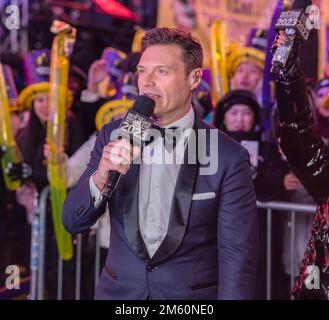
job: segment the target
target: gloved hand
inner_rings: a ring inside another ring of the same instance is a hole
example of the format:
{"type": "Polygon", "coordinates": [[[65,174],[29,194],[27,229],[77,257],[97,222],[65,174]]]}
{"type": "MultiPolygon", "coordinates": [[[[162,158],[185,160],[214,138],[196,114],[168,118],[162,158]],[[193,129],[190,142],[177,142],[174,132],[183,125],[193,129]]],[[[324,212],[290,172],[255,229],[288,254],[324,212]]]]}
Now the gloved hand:
{"type": "MultiPolygon", "coordinates": [[[[299,57],[299,52],[302,42],[302,40],[297,37],[295,37],[293,46],[288,59],[285,67],[280,69],[279,74],[278,80],[283,83],[290,84],[296,80],[299,80],[303,78],[303,73],[299,57]]],[[[279,47],[284,44],[288,37],[282,29],[276,37],[272,46],[271,51],[272,53],[279,47]]]]}
{"type": "MultiPolygon", "coordinates": [[[[299,58],[299,50],[302,43],[301,39],[296,37],[285,67],[280,69],[276,84],[276,94],[279,113],[279,121],[282,126],[293,127],[301,132],[311,125],[313,125],[311,108],[306,86],[304,76],[299,58]]],[[[276,39],[272,48],[278,47],[285,43],[287,37],[284,31],[280,31],[276,39]]]]}
{"type": "Polygon", "coordinates": [[[10,163],[9,162],[5,170],[6,174],[13,180],[25,180],[32,176],[32,170],[31,166],[26,163],[18,163],[16,164],[10,163]]]}

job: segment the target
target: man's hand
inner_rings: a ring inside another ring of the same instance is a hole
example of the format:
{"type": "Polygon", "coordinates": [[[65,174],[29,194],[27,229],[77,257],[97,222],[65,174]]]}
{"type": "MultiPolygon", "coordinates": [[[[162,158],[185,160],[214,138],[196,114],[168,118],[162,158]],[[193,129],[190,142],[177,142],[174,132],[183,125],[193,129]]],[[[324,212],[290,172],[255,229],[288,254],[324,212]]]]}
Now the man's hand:
{"type": "Polygon", "coordinates": [[[6,174],[8,175],[11,180],[25,180],[31,177],[32,175],[32,170],[31,166],[26,163],[19,163],[15,164],[11,163],[8,163],[7,167],[5,169],[6,174]]]}
{"type": "Polygon", "coordinates": [[[106,61],[102,59],[98,60],[97,60],[93,63],[91,65],[88,72],[88,84],[87,89],[89,92],[96,93],[97,91],[98,84],[105,79],[105,78],[108,74],[106,61]]]}
{"type": "Polygon", "coordinates": [[[302,185],[301,184],[297,177],[294,174],[290,173],[284,177],[284,186],[287,191],[293,191],[298,189],[301,188],[302,185]]]}
{"type": "Polygon", "coordinates": [[[132,147],[132,145],[125,139],[109,142],[103,149],[103,153],[97,170],[93,177],[93,181],[99,190],[102,191],[107,181],[108,174],[110,170],[114,170],[122,174],[122,175],[126,174],[130,167],[132,161],[134,157],[138,156],[140,152],[140,148],[136,146],[132,147]]]}

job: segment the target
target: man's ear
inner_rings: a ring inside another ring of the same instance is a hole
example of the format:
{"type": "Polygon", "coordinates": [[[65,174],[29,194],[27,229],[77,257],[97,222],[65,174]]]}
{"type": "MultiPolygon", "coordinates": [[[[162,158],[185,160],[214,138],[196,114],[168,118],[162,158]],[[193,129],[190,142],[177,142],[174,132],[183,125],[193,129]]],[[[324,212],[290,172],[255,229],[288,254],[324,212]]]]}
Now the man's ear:
{"type": "Polygon", "coordinates": [[[197,68],[192,71],[190,75],[190,89],[193,90],[198,87],[199,83],[201,82],[202,76],[202,70],[201,68],[197,68]]]}

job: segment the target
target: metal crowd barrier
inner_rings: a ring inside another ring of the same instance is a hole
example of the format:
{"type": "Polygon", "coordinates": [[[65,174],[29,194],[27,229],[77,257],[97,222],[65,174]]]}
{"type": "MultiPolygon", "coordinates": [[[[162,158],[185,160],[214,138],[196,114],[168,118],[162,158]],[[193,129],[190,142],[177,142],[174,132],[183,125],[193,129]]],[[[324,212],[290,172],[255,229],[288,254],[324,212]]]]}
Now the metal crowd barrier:
{"type": "MultiPolygon", "coordinates": [[[[42,192],[39,199],[39,203],[33,217],[32,225],[31,244],[31,277],[30,300],[44,300],[45,286],[45,257],[46,227],[47,201],[50,191],[48,186],[42,192]]],[[[290,289],[292,289],[294,284],[295,263],[294,259],[295,253],[295,225],[296,213],[301,212],[314,214],[316,206],[303,204],[280,202],[257,202],[257,207],[263,209],[267,209],[266,262],[266,299],[271,301],[271,295],[272,283],[271,279],[272,265],[272,214],[281,211],[290,212],[291,216],[291,230],[290,241],[291,245],[290,266],[290,289]]],[[[81,294],[81,268],[82,246],[82,237],[79,233],[73,241],[76,245],[75,296],[75,300],[80,300],[81,294]]],[[[94,285],[96,287],[100,272],[100,241],[98,227],[95,231],[95,264],[94,285]]],[[[63,295],[63,260],[58,256],[57,296],[57,300],[61,300],[63,295]]]]}
{"type": "MultiPolygon", "coordinates": [[[[314,214],[316,210],[316,205],[310,205],[286,202],[276,202],[257,202],[257,207],[263,209],[267,209],[267,221],[266,250],[266,299],[271,301],[271,297],[272,281],[271,282],[272,274],[272,218],[273,210],[280,210],[275,212],[283,211],[290,212],[291,216],[290,251],[290,293],[293,288],[294,284],[295,264],[295,251],[296,247],[295,240],[295,225],[296,213],[302,212],[307,213],[314,214]]],[[[292,295],[290,299],[293,299],[292,295]]]]}
{"type": "Polygon", "coordinates": [[[39,202],[35,208],[32,219],[31,238],[30,270],[31,274],[30,300],[43,300],[44,296],[44,278],[45,266],[44,262],[45,258],[45,239],[46,217],[46,211],[47,199],[50,193],[49,187],[46,187],[40,194],[39,202]]]}
{"type": "MultiPolygon", "coordinates": [[[[31,237],[31,255],[30,259],[31,283],[29,299],[32,300],[44,300],[46,287],[45,284],[45,278],[46,236],[47,204],[50,193],[49,187],[47,187],[40,193],[39,202],[33,215],[31,237]]],[[[80,300],[81,294],[81,270],[82,248],[82,235],[78,234],[73,240],[75,247],[75,257],[76,261],[75,268],[75,300],[80,300]]],[[[100,243],[99,230],[95,229],[95,263],[94,288],[96,288],[100,272],[100,243]]],[[[66,263],[58,255],[57,291],[57,300],[62,300],[63,294],[63,263],[66,263]]]]}

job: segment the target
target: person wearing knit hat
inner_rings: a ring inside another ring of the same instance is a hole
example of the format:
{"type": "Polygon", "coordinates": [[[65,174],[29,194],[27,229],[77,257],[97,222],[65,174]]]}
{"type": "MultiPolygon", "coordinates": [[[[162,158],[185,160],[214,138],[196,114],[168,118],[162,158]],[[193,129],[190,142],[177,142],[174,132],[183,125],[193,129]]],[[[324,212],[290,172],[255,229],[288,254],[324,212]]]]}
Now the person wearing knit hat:
{"type": "Polygon", "coordinates": [[[103,78],[98,84],[98,94],[102,97],[106,98],[107,97],[112,97],[116,95],[118,91],[119,80],[122,76],[122,62],[126,59],[127,55],[119,49],[108,47],[104,49],[100,60],[98,60],[100,65],[104,68],[105,73],[103,73],[103,78]]]}
{"type": "MultiPolygon", "coordinates": [[[[252,174],[256,185],[265,180],[268,174],[272,173],[274,169],[268,169],[274,162],[278,169],[281,165],[280,156],[277,148],[274,144],[261,141],[261,130],[260,107],[253,93],[246,90],[232,90],[225,95],[219,102],[216,109],[215,120],[214,125],[246,148],[249,153],[252,174]]],[[[270,189],[260,188],[259,197],[263,198],[271,196],[270,192],[264,195],[262,191],[270,189]]]]}
{"type": "Polygon", "coordinates": [[[24,110],[29,110],[29,118],[26,126],[17,133],[16,138],[17,145],[22,153],[23,161],[18,164],[9,164],[6,169],[12,180],[20,180],[24,182],[37,179],[40,184],[39,191],[41,191],[43,187],[47,185],[48,181],[46,175],[46,167],[38,149],[42,144],[46,136],[46,127],[48,115],[48,109],[50,85],[49,86],[50,64],[50,49],[41,49],[29,52],[23,59],[24,61],[25,81],[27,85],[20,93],[18,99],[19,103],[24,110]]]}
{"type": "MultiPolygon", "coordinates": [[[[27,85],[20,93],[18,99],[20,104],[23,108],[27,110],[31,109],[34,100],[38,97],[41,99],[48,99],[50,88],[49,78],[50,76],[50,49],[40,49],[38,50],[34,50],[25,55],[23,59],[25,72],[25,81],[27,85]]],[[[69,108],[73,102],[73,98],[72,93],[68,90],[67,103],[67,107],[69,108]]]]}
{"type": "MultiPolygon", "coordinates": [[[[260,118],[260,107],[253,93],[245,90],[232,90],[225,95],[219,102],[217,106],[215,120],[215,126],[225,132],[226,134],[246,148],[250,156],[250,168],[253,179],[257,201],[284,201],[286,194],[283,183],[287,170],[286,165],[282,159],[275,144],[261,141],[260,118]]],[[[266,245],[266,237],[267,233],[266,228],[266,213],[262,209],[258,209],[258,215],[260,242],[260,255],[257,274],[258,274],[256,286],[256,299],[266,299],[266,245]]],[[[280,216],[276,215],[273,219],[273,241],[278,251],[281,244],[282,235],[282,231],[280,227],[280,216]]],[[[283,272],[281,268],[280,260],[273,257],[273,263],[278,266],[275,279],[281,279],[283,272]]],[[[275,290],[280,290],[277,284],[275,283],[275,290]]]]}
{"type": "MultiPolygon", "coordinates": [[[[43,145],[46,139],[47,123],[49,111],[49,103],[50,85],[49,81],[50,71],[50,49],[41,49],[29,52],[24,58],[25,75],[27,86],[20,93],[18,99],[19,105],[26,110],[30,110],[28,122],[25,127],[18,131],[16,136],[16,140],[23,157],[23,162],[18,164],[10,164],[7,169],[10,177],[14,180],[21,180],[35,185],[39,193],[48,183],[46,164],[43,154],[43,145]]],[[[78,148],[82,142],[79,136],[80,132],[76,132],[71,128],[73,121],[71,117],[67,116],[66,120],[68,127],[65,139],[67,149],[70,154],[78,148]]],[[[69,92],[66,100],[68,109],[73,101],[72,93],[69,92]]]]}
{"type": "MultiPolygon", "coordinates": [[[[97,60],[91,64],[88,74],[88,84],[87,89],[82,91],[81,98],[81,107],[83,111],[83,124],[88,137],[93,134],[96,129],[94,120],[98,111],[105,103],[112,111],[112,106],[109,106],[108,102],[115,100],[122,99],[124,96],[128,99],[132,99],[136,98],[138,94],[137,83],[136,67],[139,61],[141,53],[139,52],[129,53],[123,61],[122,57],[115,48],[112,54],[112,58],[110,59],[109,48],[107,48],[108,56],[107,62],[103,59],[97,60]],[[98,88],[102,86],[106,81],[109,83],[107,79],[111,78],[113,83],[115,73],[117,76],[115,79],[115,90],[111,92],[106,90],[105,98],[99,91],[98,88]],[[111,63],[110,60],[116,65],[116,68],[109,68],[106,64],[111,63]],[[117,70],[109,76],[108,69],[117,70]]],[[[108,108],[104,107],[103,111],[107,114],[108,112],[108,108]]],[[[100,126],[102,122],[97,121],[100,126]]],[[[103,116],[98,117],[103,119],[103,116]]]]}
{"type": "Polygon", "coordinates": [[[231,84],[231,89],[242,89],[251,91],[255,93],[261,83],[262,75],[265,62],[265,53],[258,49],[251,47],[242,47],[235,43],[232,43],[228,51],[228,72],[231,84]]]}
{"type": "Polygon", "coordinates": [[[216,109],[215,120],[215,126],[220,129],[227,133],[232,132],[241,132],[245,134],[255,133],[258,139],[260,128],[260,107],[253,93],[249,91],[245,90],[232,90],[225,95],[219,102],[216,109]]]}
{"type": "MultiPolygon", "coordinates": [[[[249,46],[242,46],[235,42],[234,42],[229,45],[226,54],[226,64],[225,77],[229,82],[229,86],[230,90],[246,90],[254,93],[259,104],[262,104],[262,85],[263,71],[265,64],[265,53],[257,48],[249,46]]],[[[214,118],[214,112],[210,112],[210,113],[205,120],[208,123],[212,123],[214,118]]]]}

